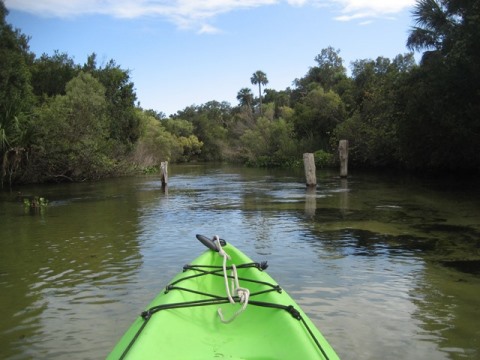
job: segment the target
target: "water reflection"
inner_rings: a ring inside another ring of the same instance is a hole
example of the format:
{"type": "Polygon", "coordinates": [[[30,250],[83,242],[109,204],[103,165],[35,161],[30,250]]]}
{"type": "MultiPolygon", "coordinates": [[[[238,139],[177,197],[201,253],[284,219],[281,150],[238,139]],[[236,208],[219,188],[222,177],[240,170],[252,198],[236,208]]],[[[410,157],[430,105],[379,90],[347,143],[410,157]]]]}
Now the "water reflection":
{"type": "Polygon", "coordinates": [[[305,215],[308,217],[312,217],[315,215],[316,207],[317,194],[316,187],[307,187],[305,195],[305,215]]]}
{"type": "Polygon", "coordinates": [[[349,196],[348,179],[346,178],[341,178],[340,180],[339,195],[339,208],[341,211],[343,215],[347,215],[349,208],[349,196]]]}

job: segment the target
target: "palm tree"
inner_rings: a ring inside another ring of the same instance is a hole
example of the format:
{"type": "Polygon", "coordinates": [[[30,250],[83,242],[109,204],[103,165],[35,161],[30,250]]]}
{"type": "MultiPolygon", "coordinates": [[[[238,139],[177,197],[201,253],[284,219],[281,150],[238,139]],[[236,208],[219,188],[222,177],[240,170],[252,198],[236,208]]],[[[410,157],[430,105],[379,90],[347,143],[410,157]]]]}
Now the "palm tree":
{"type": "Polygon", "coordinates": [[[444,51],[448,51],[448,43],[452,36],[458,20],[457,14],[449,9],[451,6],[450,1],[438,0],[418,0],[412,13],[416,23],[416,26],[412,28],[407,41],[407,47],[411,50],[428,50],[423,56],[444,51]]]}
{"type": "Polygon", "coordinates": [[[251,83],[255,85],[256,84],[258,84],[259,88],[259,92],[260,110],[260,116],[262,113],[262,102],[261,89],[261,85],[265,85],[269,82],[268,81],[266,74],[262,71],[258,70],[252,75],[251,79],[251,83]]]}
{"type": "Polygon", "coordinates": [[[237,94],[237,100],[239,100],[240,105],[243,106],[251,107],[253,100],[253,96],[252,92],[250,88],[242,88],[237,94]]]}

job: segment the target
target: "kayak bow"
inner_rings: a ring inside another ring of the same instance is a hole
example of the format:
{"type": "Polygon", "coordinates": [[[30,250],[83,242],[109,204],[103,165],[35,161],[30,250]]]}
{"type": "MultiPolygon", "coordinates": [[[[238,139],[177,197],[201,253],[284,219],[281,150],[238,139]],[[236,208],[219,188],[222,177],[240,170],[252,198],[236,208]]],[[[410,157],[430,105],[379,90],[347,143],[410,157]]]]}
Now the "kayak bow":
{"type": "Polygon", "coordinates": [[[234,246],[217,237],[210,239],[201,235],[196,236],[209,249],[184,268],[135,321],[110,353],[107,359],[212,359],[216,358],[237,359],[339,359],[336,353],[313,323],[295,302],[265,271],[267,264],[254,262],[234,246]]]}

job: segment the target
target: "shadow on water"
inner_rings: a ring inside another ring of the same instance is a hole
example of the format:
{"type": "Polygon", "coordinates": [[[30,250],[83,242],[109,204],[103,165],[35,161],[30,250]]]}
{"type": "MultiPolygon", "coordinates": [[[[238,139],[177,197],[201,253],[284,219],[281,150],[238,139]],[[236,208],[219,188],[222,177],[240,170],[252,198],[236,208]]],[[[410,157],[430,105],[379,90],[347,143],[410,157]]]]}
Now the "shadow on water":
{"type": "MultiPolygon", "coordinates": [[[[311,219],[317,235],[331,230],[360,232],[362,236],[356,236],[361,242],[384,244],[393,249],[398,248],[421,252],[423,256],[429,260],[460,269],[474,274],[479,272],[480,250],[480,205],[470,196],[476,196],[478,191],[471,192],[457,189],[451,194],[425,188],[418,183],[414,189],[412,184],[381,183],[384,187],[378,187],[378,182],[372,188],[367,180],[359,184],[359,179],[352,180],[338,180],[338,198],[332,201],[324,197],[321,201],[317,200],[313,211],[311,204],[305,212],[311,219]],[[347,182],[351,183],[350,189],[347,182]]],[[[441,189],[448,187],[437,184],[441,189]]],[[[321,189],[316,194],[326,191],[321,189]]]]}

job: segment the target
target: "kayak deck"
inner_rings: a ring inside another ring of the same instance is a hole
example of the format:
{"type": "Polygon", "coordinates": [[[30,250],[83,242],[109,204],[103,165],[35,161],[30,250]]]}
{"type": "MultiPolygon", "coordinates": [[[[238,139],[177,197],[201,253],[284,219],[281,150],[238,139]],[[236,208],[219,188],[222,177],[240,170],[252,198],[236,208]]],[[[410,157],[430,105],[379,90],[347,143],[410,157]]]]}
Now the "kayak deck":
{"type": "Polygon", "coordinates": [[[228,265],[236,264],[240,286],[250,289],[250,299],[244,312],[238,315],[232,322],[225,324],[220,319],[216,309],[221,308],[226,319],[231,318],[240,308],[239,299],[235,298],[237,304],[229,304],[226,294],[222,265],[223,259],[218,252],[208,250],[202,254],[173,279],[166,291],[159,294],[125,334],[110,354],[107,359],[213,359],[217,358],[232,359],[338,359],[337,355],[312,322],[288,294],[279,287],[276,283],[263,269],[263,264],[255,263],[230,243],[222,248],[232,257],[228,265]]]}

